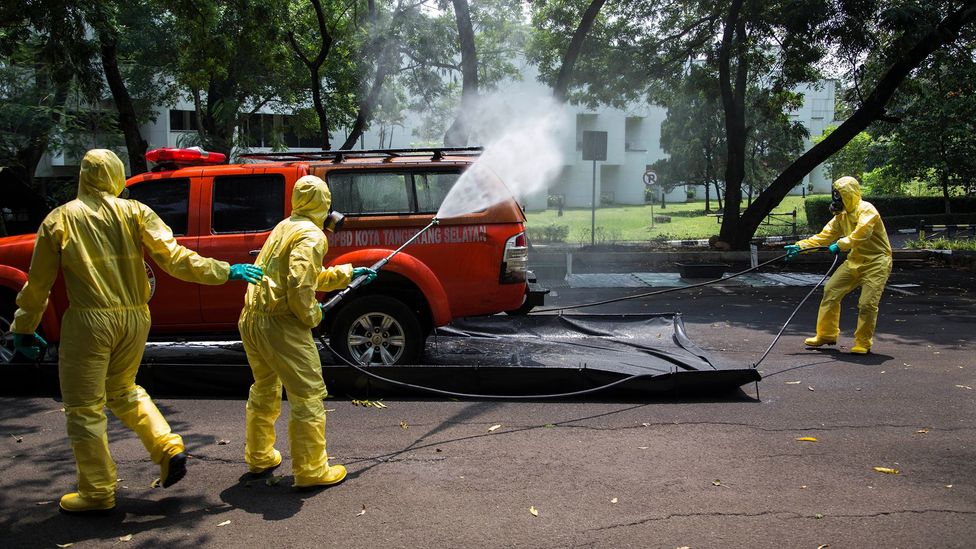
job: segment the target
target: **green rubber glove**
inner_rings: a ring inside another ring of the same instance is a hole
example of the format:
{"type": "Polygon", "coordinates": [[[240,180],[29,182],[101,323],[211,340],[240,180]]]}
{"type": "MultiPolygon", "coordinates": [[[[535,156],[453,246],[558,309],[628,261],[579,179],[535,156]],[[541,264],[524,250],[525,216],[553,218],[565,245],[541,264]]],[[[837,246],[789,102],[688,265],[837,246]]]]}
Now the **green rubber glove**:
{"type": "Polygon", "coordinates": [[[252,284],[257,284],[263,278],[263,268],[250,264],[235,264],[230,267],[230,272],[228,280],[244,280],[252,284]]]}
{"type": "Polygon", "coordinates": [[[30,360],[37,360],[42,354],[47,345],[46,341],[37,334],[26,334],[14,333],[13,338],[15,351],[18,352],[30,360]]]}
{"type": "Polygon", "coordinates": [[[835,255],[839,254],[840,250],[839,246],[836,241],[828,247],[829,252],[835,255]]]}
{"type": "Polygon", "coordinates": [[[367,284],[371,282],[377,277],[377,273],[374,269],[366,267],[355,267],[352,272],[352,279],[354,280],[362,276],[367,276],[366,280],[362,283],[363,285],[367,284]]]}
{"type": "Polygon", "coordinates": [[[795,245],[787,245],[783,248],[786,253],[785,261],[788,261],[799,254],[801,250],[801,246],[795,245]]]}

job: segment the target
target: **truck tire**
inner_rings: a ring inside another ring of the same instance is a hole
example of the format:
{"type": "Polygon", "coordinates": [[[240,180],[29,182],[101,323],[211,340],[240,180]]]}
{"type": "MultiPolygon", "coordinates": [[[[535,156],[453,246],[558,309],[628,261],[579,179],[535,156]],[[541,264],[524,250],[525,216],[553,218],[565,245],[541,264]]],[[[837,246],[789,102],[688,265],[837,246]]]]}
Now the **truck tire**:
{"type": "Polygon", "coordinates": [[[330,344],[333,350],[352,362],[364,365],[389,365],[416,364],[424,348],[424,340],[417,315],[406,305],[398,299],[380,295],[371,295],[356,299],[341,309],[334,319],[330,333],[330,344]]]}
{"type": "Polygon", "coordinates": [[[522,316],[526,315],[534,309],[534,305],[530,304],[528,300],[528,296],[524,296],[522,304],[518,308],[510,310],[506,310],[505,313],[510,316],[522,316]]]}
{"type": "MultiPolygon", "coordinates": [[[[14,294],[3,291],[0,295],[0,363],[4,363],[11,362],[14,358],[14,354],[13,335],[10,331],[10,327],[13,320],[16,308],[14,294]]],[[[23,359],[23,357],[18,358],[23,359]]]]}

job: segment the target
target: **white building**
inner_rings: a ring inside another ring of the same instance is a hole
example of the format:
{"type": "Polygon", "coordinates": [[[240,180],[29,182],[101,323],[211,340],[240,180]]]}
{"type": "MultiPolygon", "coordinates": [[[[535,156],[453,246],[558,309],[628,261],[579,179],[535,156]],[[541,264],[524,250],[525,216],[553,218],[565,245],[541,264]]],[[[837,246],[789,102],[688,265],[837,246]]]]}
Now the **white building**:
{"type": "MultiPolygon", "coordinates": [[[[667,115],[664,108],[646,104],[624,110],[608,107],[593,110],[571,105],[561,106],[569,123],[565,135],[556,136],[564,161],[561,173],[549,186],[548,190],[528,197],[523,205],[530,210],[546,209],[548,196],[561,196],[566,207],[590,207],[595,194],[596,205],[645,203],[644,175],[655,161],[667,157],[660,145],[661,124],[667,115]],[[594,162],[582,159],[583,131],[606,132],[606,160],[596,162],[594,178],[594,162]]],[[[191,103],[183,102],[171,107],[161,107],[156,121],[141,128],[143,138],[149,142],[151,148],[184,146],[193,140],[197,127],[196,114],[191,103]]],[[[833,119],[835,95],[834,81],[824,81],[821,85],[803,85],[804,105],[790,116],[807,126],[811,137],[821,135],[825,127],[835,123],[833,119]]],[[[246,130],[253,152],[271,151],[271,127],[287,127],[288,116],[266,112],[250,117],[246,130]]],[[[523,80],[503,85],[494,95],[517,97],[548,97],[551,92],[536,80],[534,68],[526,64],[523,70],[523,80]]],[[[37,177],[76,176],[81,156],[63,152],[46,156],[38,167],[37,177]]],[[[417,140],[412,130],[420,124],[419,116],[412,112],[387,141],[389,148],[408,148],[417,140]]],[[[822,167],[818,167],[792,192],[799,195],[806,188],[813,192],[829,192],[830,184],[822,167]]],[[[680,185],[664,197],[669,202],[685,202],[690,189],[699,197],[705,196],[702,186],[680,185]]],[[[298,138],[293,132],[284,131],[284,145],[293,150],[319,150],[311,140],[298,138]]],[[[379,128],[374,127],[359,141],[367,148],[375,148],[380,138],[379,128]]],[[[339,146],[344,138],[343,132],[336,131],[332,140],[333,146],[339,146]]],[[[91,142],[83,148],[105,147],[104,143],[91,142]]],[[[812,147],[812,139],[807,139],[806,148],[812,147]]],[[[120,157],[125,147],[117,147],[120,157]]]]}

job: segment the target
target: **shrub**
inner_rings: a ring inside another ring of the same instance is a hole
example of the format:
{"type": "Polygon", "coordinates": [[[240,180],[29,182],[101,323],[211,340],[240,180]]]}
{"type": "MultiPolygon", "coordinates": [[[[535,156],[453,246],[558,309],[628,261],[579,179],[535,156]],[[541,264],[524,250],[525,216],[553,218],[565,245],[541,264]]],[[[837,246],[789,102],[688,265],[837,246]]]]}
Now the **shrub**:
{"type": "Polygon", "coordinates": [[[569,225],[557,225],[553,223],[543,227],[528,227],[527,229],[530,239],[537,241],[550,243],[555,242],[564,242],[569,234],[569,225]]]}
{"type": "MultiPolygon", "coordinates": [[[[888,230],[900,228],[914,228],[921,222],[934,224],[957,223],[969,223],[976,219],[976,197],[950,197],[950,208],[954,213],[947,216],[944,212],[944,198],[937,196],[916,197],[898,196],[867,196],[864,198],[878,209],[888,230]]],[[[832,216],[829,211],[830,195],[816,195],[805,198],[804,205],[809,225],[817,230],[828,222],[832,216]]]]}

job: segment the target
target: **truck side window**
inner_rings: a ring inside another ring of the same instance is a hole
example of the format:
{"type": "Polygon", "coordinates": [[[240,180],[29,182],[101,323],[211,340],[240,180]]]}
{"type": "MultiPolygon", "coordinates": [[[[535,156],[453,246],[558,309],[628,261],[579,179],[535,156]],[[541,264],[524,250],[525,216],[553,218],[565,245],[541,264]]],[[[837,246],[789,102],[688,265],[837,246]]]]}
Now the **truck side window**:
{"type": "Polygon", "coordinates": [[[213,183],[212,229],[214,234],[249,232],[258,232],[270,230],[284,217],[285,193],[285,182],[282,174],[255,174],[257,175],[215,177],[213,183]]]}
{"type": "Polygon", "coordinates": [[[190,179],[180,178],[173,179],[160,179],[145,181],[128,187],[128,199],[136,200],[150,207],[170,228],[175,236],[183,236],[187,234],[190,179]]]}
{"type": "Polygon", "coordinates": [[[411,213],[413,209],[411,205],[412,197],[408,185],[411,177],[405,173],[372,171],[373,172],[333,172],[328,175],[328,183],[332,194],[333,208],[345,214],[396,214],[411,213]]]}
{"type": "Polygon", "coordinates": [[[417,209],[418,213],[434,213],[438,211],[443,201],[460,176],[458,173],[413,173],[416,191],[417,203],[417,209]]]}

